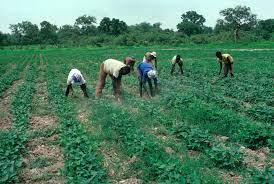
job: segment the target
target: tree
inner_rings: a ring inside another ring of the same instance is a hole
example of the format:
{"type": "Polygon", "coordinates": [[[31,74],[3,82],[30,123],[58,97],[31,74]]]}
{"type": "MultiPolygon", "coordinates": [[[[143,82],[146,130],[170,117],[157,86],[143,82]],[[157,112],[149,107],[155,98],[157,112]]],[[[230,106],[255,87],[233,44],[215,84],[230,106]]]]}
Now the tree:
{"type": "Polygon", "coordinates": [[[58,30],[57,26],[50,23],[46,21],[44,21],[40,23],[41,28],[40,31],[40,38],[42,42],[43,43],[56,44],[57,42],[57,30],[58,30]]]}
{"type": "Polygon", "coordinates": [[[203,25],[206,20],[203,16],[199,14],[195,11],[189,11],[187,12],[181,16],[182,22],[190,22],[197,25],[202,26],[203,26],[203,25]]]}
{"type": "Polygon", "coordinates": [[[182,22],[177,25],[177,28],[179,32],[182,32],[189,36],[196,34],[200,34],[203,33],[203,25],[206,20],[203,16],[199,14],[195,11],[189,11],[187,12],[181,16],[182,22]]]}
{"type": "Polygon", "coordinates": [[[59,41],[63,42],[67,42],[69,40],[78,39],[78,38],[80,34],[80,32],[79,27],[70,25],[63,25],[58,31],[58,33],[57,33],[59,41]]]}
{"type": "Polygon", "coordinates": [[[10,30],[11,28],[12,33],[14,36],[17,44],[34,44],[38,43],[38,39],[39,29],[37,25],[32,23],[28,21],[23,21],[23,22],[16,24],[14,24],[10,25],[10,30]]]}
{"type": "Polygon", "coordinates": [[[104,17],[101,21],[98,27],[99,31],[103,33],[107,33],[106,34],[110,33],[111,27],[110,29],[111,25],[111,21],[110,18],[106,17],[104,17]]]}
{"type": "Polygon", "coordinates": [[[75,22],[75,26],[78,26],[80,29],[80,34],[85,35],[97,34],[96,33],[96,26],[93,24],[96,24],[96,18],[94,16],[90,16],[85,15],[78,17],[75,22]]]}
{"type": "Polygon", "coordinates": [[[257,36],[259,36],[266,40],[269,40],[272,36],[273,31],[274,33],[274,19],[265,19],[267,20],[262,20],[258,21],[258,25],[256,27],[256,32],[257,36]]]}
{"type": "Polygon", "coordinates": [[[221,19],[224,26],[234,30],[235,40],[236,41],[240,39],[240,30],[249,30],[255,27],[257,23],[257,19],[255,14],[252,13],[250,8],[245,6],[237,6],[234,8],[228,8],[220,11],[220,16],[221,14],[224,18],[225,19],[221,19]]]}
{"type": "Polygon", "coordinates": [[[127,24],[123,21],[121,21],[118,19],[113,18],[111,21],[110,18],[106,17],[104,17],[101,21],[99,26],[98,27],[99,31],[102,33],[103,33],[111,35],[119,35],[123,33],[127,32],[128,28],[127,24]]]}
{"type": "Polygon", "coordinates": [[[3,42],[5,38],[5,36],[0,30],[0,46],[4,45],[3,42]]]}
{"type": "Polygon", "coordinates": [[[260,20],[258,23],[258,28],[265,31],[269,33],[273,33],[274,31],[274,19],[267,19],[265,20],[260,20]]]}

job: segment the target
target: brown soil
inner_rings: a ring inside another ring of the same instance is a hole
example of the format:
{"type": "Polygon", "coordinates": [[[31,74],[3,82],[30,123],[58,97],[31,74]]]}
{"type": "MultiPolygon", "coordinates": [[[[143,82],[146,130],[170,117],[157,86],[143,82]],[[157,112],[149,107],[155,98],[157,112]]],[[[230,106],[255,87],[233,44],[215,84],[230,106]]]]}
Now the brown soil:
{"type": "Polygon", "coordinates": [[[231,183],[236,184],[241,183],[242,179],[243,179],[242,176],[239,176],[232,172],[221,172],[220,174],[225,184],[226,183],[231,183]]]}
{"type": "Polygon", "coordinates": [[[226,142],[229,138],[229,137],[218,135],[214,135],[214,137],[217,141],[222,142],[226,142]]]}
{"type": "Polygon", "coordinates": [[[200,155],[200,152],[199,151],[189,150],[188,152],[188,156],[191,158],[196,157],[200,155]]]}
{"type": "Polygon", "coordinates": [[[130,179],[122,180],[116,183],[117,184],[142,184],[143,183],[140,179],[132,178],[128,178],[130,179]]]}
{"type": "Polygon", "coordinates": [[[246,148],[242,146],[241,149],[244,155],[244,163],[245,163],[247,167],[254,167],[258,169],[262,169],[266,167],[267,166],[271,166],[271,163],[268,163],[268,159],[267,159],[270,152],[269,148],[262,148],[258,150],[253,150],[246,148]]]}
{"type": "Polygon", "coordinates": [[[45,115],[47,116],[35,116],[31,117],[31,119],[29,121],[30,125],[32,130],[42,130],[50,128],[55,127],[57,126],[55,117],[50,115],[45,115]]]}
{"type": "Polygon", "coordinates": [[[58,136],[59,135],[55,134],[49,137],[40,137],[33,139],[27,143],[27,146],[30,147],[34,147],[40,145],[44,145],[42,144],[46,145],[51,142],[54,142],[58,140],[58,136]]]}
{"type": "Polygon", "coordinates": [[[130,166],[133,163],[137,161],[137,157],[135,156],[134,156],[131,158],[128,157],[124,155],[125,156],[120,156],[124,154],[120,153],[118,153],[114,148],[105,141],[99,149],[100,152],[103,156],[104,157],[103,162],[103,166],[107,169],[108,173],[108,176],[114,178],[122,178],[129,172],[130,166]],[[107,147],[104,145],[108,145],[107,147]]]}
{"type": "Polygon", "coordinates": [[[5,130],[10,129],[12,125],[12,115],[10,111],[11,108],[12,98],[15,93],[18,86],[19,85],[23,83],[23,79],[19,79],[19,80],[13,82],[12,86],[5,91],[0,99],[0,129],[5,130]]]}

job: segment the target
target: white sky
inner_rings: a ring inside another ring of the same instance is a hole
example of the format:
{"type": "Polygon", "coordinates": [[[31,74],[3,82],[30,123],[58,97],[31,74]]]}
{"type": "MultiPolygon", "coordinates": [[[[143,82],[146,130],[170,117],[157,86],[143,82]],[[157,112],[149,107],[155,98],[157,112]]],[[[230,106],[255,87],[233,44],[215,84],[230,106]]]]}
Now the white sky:
{"type": "Polygon", "coordinates": [[[0,0],[0,31],[5,32],[10,32],[9,27],[10,24],[15,24],[24,21],[29,21],[38,25],[42,21],[46,20],[59,26],[66,24],[74,24],[76,18],[85,14],[97,17],[97,24],[104,17],[117,18],[124,21],[129,25],[145,22],[153,23],[160,22],[162,23],[162,28],[169,28],[176,29],[176,25],[180,22],[180,16],[187,11],[192,10],[197,11],[197,13],[202,14],[206,19],[205,25],[210,26],[214,26],[218,18],[220,18],[219,11],[226,8],[233,7],[237,5],[244,5],[250,7],[252,12],[256,14],[259,19],[263,19],[274,18],[274,0],[75,0],[0,0]]]}

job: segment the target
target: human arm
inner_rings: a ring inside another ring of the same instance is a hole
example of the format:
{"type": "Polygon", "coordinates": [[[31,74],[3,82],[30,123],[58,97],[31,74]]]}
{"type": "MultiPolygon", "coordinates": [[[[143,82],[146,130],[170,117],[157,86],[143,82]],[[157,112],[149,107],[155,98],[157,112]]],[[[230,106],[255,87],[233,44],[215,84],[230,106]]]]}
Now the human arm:
{"type": "Polygon", "coordinates": [[[222,62],[219,62],[220,66],[219,71],[219,76],[221,74],[222,66],[222,62]]]}

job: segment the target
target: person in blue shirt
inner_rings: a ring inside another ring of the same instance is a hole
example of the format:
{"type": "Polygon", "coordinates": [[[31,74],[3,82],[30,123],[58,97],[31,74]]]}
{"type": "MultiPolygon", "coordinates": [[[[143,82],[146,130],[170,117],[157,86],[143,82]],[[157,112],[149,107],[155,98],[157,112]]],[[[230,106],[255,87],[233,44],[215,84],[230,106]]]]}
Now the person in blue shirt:
{"type": "MultiPolygon", "coordinates": [[[[140,96],[142,97],[143,95],[143,87],[147,92],[146,87],[146,83],[148,82],[150,93],[151,96],[154,96],[154,93],[152,84],[152,80],[154,81],[155,91],[157,90],[158,79],[157,78],[157,72],[153,69],[153,65],[149,62],[141,62],[138,66],[137,68],[139,83],[140,96]]],[[[148,60],[150,59],[149,57],[148,60]]]]}

